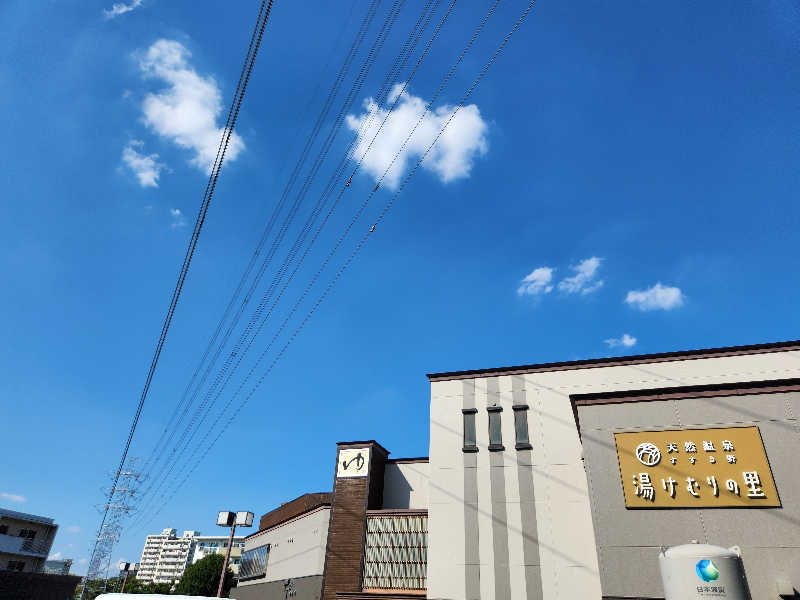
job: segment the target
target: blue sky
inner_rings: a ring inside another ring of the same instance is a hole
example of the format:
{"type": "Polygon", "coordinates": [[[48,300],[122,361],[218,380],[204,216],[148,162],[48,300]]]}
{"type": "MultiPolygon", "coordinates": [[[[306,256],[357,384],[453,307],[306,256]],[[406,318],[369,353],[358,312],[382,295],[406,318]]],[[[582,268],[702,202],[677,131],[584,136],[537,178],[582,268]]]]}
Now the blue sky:
{"type": "MultiPolygon", "coordinates": [[[[375,438],[398,457],[428,454],[428,372],[798,339],[798,140],[800,9],[788,0],[753,3],[538,2],[511,42],[325,301],[214,446],[197,469],[157,515],[125,533],[113,559],[137,560],[146,534],[168,527],[216,533],[216,510],[251,510],[258,515],[304,492],[330,490],[336,441],[375,438]]],[[[53,551],[78,562],[87,557],[108,472],[116,466],[205,184],[207,160],[235,86],[257,2],[108,2],[4,2],[0,7],[0,98],[6,143],[0,147],[0,220],[3,332],[1,393],[5,427],[1,439],[0,506],[54,517],[61,526],[53,551]]],[[[134,456],[148,457],[188,382],[279,197],[366,10],[366,2],[276,2],[237,129],[132,450],[134,456]]],[[[325,230],[240,370],[244,374],[288,310],[384,168],[490,5],[460,2],[412,80],[325,230]]],[[[282,339],[289,334],[371,224],[523,8],[523,3],[503,1],[408,146],[408,162],[392,169],[282,339]]],[[[370,142],[370,104],[424,3],[407,0],[286,239],[293,240],[359,125],[361,154],[370,142]]],[[[322,132],[326,134],[391,3],[384,0],[322,132]]],[[[237,406],[236,379],[220,398],[237,406]]],[[[371,109],[382,116],[397,93],[371,109]]]]}

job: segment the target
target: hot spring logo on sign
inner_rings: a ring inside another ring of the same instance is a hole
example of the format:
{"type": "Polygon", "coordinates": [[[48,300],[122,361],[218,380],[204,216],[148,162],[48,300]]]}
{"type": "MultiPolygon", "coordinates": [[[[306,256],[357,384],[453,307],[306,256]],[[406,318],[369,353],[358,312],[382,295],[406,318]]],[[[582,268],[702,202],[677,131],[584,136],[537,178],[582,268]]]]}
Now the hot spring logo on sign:
{"type": "Polygon", "coordinates": [[[704,559],[697,562],[696,567],[696,572],[699,578],[705,582],[709,582],[718,579],[720,573],[717,567],[711,560],[704,559]]]}

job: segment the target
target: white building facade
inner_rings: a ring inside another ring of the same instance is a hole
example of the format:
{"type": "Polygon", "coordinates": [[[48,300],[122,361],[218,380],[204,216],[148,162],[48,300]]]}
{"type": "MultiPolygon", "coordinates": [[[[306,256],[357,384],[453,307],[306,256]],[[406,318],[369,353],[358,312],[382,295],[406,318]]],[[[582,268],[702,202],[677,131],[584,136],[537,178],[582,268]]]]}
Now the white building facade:
{"type": "MultiPolygon", "coordinates": [[[[175,528],[166,528],[159,534],[148,535],[141,556],[137,579],[145,582],[164,583],[174,583],[182,577],[186,567],[213,553],[223,553],[227,550],[228,536],[200,536],[198,531],[186,531],[179,537],[175,528]]],[[[238,571],[238,563],[244,541],[244,537],[234,537],[230,566],[235,575],[238,571]]]]}
{"type": "MultiPolygon", "coordinates": [[[[191,560],[189,564],[193,564],[211,554],[225,554],[228,546],[228,536],[195,536],[191,560]]],[[[244,536],[234,536],[229,561],[229,567],[234,575],[238,575],[241,558],[242,550],[244,546],[244,536]]]]}

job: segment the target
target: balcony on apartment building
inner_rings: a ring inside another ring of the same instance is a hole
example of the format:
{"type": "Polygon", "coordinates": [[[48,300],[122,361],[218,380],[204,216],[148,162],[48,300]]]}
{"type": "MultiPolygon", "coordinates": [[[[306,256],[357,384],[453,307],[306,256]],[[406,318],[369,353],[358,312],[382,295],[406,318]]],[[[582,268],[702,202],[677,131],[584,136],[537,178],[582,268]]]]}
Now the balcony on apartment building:
{"type": "Polygon", "coordinates": [[[0,553],[5,553],[32,556],[35,557],[47,557],[51,544],[50,540],[43,540],[29,539],[21,537],[4,534],[0,534],[0,553]]]}

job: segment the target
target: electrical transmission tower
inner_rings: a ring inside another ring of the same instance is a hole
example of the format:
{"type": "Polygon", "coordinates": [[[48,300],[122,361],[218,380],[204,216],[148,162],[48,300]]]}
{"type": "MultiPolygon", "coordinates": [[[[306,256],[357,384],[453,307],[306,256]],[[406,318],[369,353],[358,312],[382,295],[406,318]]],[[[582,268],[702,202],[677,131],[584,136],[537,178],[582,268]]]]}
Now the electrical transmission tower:
{"type": "Polygon", "coordinates": [[[110,473],[111,486],[102,490],[108,502],[96,506],[99,512],[106,515],[94,541],[87,572],[83,582],[80,599],[84,598],[88,582],[92,580],[106,579],[106,586],[112,552],[122,533],[124,519],[136,510],[138,488],[145,477],[135,468],[139,458],[130,458],[119,473],[110,473]]]}

